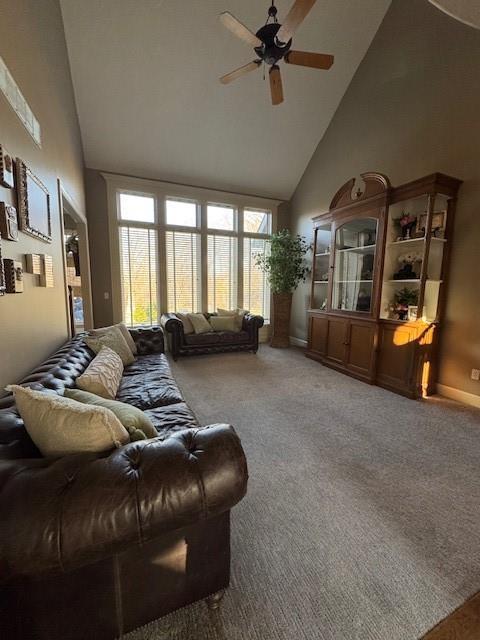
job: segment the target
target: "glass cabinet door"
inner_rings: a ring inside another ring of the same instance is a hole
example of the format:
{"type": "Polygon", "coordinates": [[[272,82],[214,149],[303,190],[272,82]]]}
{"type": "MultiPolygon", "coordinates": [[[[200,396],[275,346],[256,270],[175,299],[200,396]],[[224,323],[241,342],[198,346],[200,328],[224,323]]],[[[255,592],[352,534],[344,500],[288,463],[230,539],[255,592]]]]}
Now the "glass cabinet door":
{"type": "Polygon", "coordinates": [[[332,310],[359,312],[368,314],[372,312],[375,256],[377,243],[378,219],[364,217],[348,221],[335,229],[335,253],[333,281],[332,310]]]}
{"type": "Polygon", "coordinates": [[[316,228],[315,235],[312,295],[311,308],[317,310],[324,310],[327,308],[328,296],[328,289],[330,268],[331,238],[331,223],[326,223],[316,228]]]}

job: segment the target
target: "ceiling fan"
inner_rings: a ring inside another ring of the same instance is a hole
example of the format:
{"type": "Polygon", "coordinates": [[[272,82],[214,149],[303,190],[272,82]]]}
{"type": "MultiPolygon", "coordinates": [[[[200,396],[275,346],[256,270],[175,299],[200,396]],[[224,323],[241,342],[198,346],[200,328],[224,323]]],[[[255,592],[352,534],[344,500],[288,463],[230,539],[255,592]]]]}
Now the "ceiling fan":
{"type": "Polygon", "coordinates": [[[278,23],[277,16],[278,11],[273,0],[272,5],[269,7],[267,21],[255,34],[229,12],[224,12],[220,15],[220,19],[224,26],[238,37],[254,47],[257,58],[245,65],[220,78],[222,84],[228,84],[247,73],[260,67],[262,63],[270,65],[269,74],[272,104],[277,106],[284,101],[281,74],[278,64],[283,58],[287,64],[297,65],[327,70],[332,66],[334,59],[332,55],[291,50],[292,37],[314,5],[317,0],[296,0],[282,24],[278,23]]]}

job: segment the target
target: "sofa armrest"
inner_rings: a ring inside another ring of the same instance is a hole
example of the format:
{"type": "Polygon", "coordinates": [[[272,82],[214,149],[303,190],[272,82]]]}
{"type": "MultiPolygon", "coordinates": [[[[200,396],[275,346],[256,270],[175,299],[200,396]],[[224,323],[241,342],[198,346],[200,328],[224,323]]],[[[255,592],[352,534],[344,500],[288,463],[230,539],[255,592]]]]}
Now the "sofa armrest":
{"type": "Polygon", "coordinates": [[[177,334],[181,336],[184,334],[183,325],[182,321],[173,313],[166,313],[161,315],[161,325],[164,330],[165,331],[171,334],[177,334]]]}
{"type": "Polygon", "coordinates": [[[132,443],[105,456],[82,454],[56,459],[0,461],[0,511],[3,517],[0,532],[0,577],[6,579],[18,576],[60,573],[101,560],[123,551],[133,544],[140,545],[163,534],[229,510],[245,495],[248,476],[246,462],[240,440],[231,426],[221,424],[181,431],[163,440],[157,439],[132,443]]]}
{"type": "Polygon", "coordinates": [[[250,333],[257,332],[264,324],[264,318],[261,316],[248,313],[243,318],[242,329],[250,333]]]}
{"type": "Polygon", "coordinates": [[[144,355],[154,353],[165,353],[163,329],[159,326],[151,326],[153,327],[129,329],[131,335],[137,347],[138,355],[144,355]]]}

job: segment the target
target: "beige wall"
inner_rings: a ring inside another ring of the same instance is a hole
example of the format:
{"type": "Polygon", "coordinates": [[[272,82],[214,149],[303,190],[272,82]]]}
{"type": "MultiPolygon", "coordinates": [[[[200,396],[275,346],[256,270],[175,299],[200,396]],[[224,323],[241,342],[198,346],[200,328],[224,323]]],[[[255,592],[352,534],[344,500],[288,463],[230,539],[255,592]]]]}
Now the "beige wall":
{"type": "MultiPolygon", "coordinates": [[[[47,187],[51,197],[53,243],[49,245],[21,233],[19,242],[2,241],[3,256],[25,261],[24,253],[47,253],[53,255],[54,265],[55,288],[47,289],[36,286],[36,276],[25,274],[25,292],[21,294],[8,294],[0,298],[0,390],[6,383],[16,381],[49,354],[67,338],[67,322],[62,257],[62,245],[57,187],[57,178],[61,179],[64,188],[80,214],[84,213],[83,174],[83,157],[63,30],[63,25],[58,0],[17,0],[9,2],[2,0],[0,12],[0,53],[42,127],[42,149],[37,147],[4,97],[0,93],[0,141],[12,155],[22,158],[47,187]]],[[[0,187],[0,201],[13,202],[14,191],[0,187]]]]}
{"type": "MultiPolygon", "coordinates": [[[[447,312],[441,356],[440,383],[474,394],[480,394],[480,383],[469,380],[471,368],[480,368],[480,289],[478,285],[480,234],[480,32],[451,19],[424,0],[393,0],[391,7],[325,135],[308,166],[291,202],[291,228],[311,238],[311,217],[326,210],[335,192],[348,179],[368,170],[384,172],[395,186],[438,170],[464,180],[458,202],[447,312]]],[[[295,292],[291,336],[306,339],[306,309],[308,305],[308,284],[295,292]]]]}

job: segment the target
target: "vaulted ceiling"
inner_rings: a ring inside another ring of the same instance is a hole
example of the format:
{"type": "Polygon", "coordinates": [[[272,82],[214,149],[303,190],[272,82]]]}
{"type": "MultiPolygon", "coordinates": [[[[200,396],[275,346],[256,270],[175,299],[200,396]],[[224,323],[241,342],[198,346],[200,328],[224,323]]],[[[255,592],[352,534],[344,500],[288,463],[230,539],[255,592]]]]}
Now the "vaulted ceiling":
{"type": "MultiPolygon", "coordinates": [[[[319,0],[294,37],[294,49],[335,54],[335,63],[329,72],[281,64],[286,102],[276,107],[271,106],[268,85],[261,68],[226,87],[218,82],[220,76],[254,59],[254,51],[219,24],[218,14],[228,10],[254,31],[264,24],[270,0],[61,0],[69,56],[87,167],[132,175],[286,199],[291,196],[328,125],[389,6],[391,0],[319,0]]],[[[277,0],[280,22],[294,0],[277,0]]]]}

